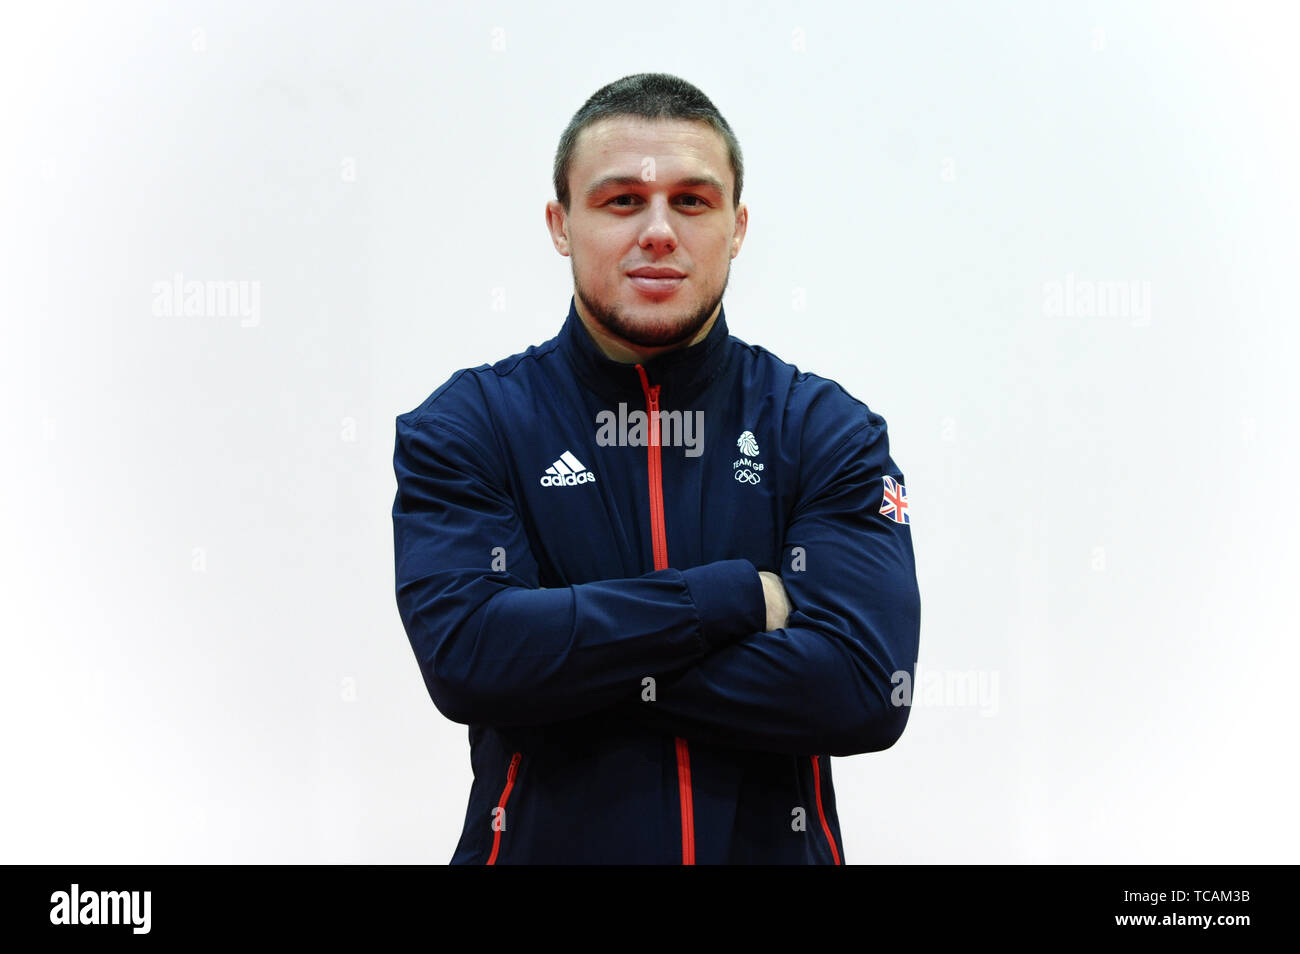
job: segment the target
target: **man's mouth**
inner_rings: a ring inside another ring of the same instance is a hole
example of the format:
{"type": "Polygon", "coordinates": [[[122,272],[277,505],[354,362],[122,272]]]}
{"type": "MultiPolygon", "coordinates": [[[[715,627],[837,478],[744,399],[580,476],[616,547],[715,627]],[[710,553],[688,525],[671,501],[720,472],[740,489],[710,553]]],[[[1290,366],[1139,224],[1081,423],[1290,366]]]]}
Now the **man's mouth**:
{"type": "Polygon", "coordinates": [[[652,297],[663,297],[670,294],[676,290],[686,278],[685,274],[675,269],[662,267],[642,267],[628,273],[629,280],[638,290],[652,297]]]}

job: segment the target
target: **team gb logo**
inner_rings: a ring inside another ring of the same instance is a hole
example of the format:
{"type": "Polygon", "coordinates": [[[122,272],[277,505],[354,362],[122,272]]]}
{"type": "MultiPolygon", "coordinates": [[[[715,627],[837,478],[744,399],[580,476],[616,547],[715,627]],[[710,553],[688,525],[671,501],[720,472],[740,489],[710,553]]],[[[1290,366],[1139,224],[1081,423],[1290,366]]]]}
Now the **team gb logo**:
{"type": "Polygon", "coordinates": [[[759,450],[756,439],[751,431],[746,430],[740,436],[737,441],[738,447],[743,454],[750,457],[754,457],[759,454],[759,450]]]}

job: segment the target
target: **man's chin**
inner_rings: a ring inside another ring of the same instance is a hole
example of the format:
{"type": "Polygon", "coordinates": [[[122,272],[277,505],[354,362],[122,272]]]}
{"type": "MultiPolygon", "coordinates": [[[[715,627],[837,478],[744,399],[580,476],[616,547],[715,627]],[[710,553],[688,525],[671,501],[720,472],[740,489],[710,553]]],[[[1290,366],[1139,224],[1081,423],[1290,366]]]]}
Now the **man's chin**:
{"type": "Polygon", "coordinates": [[[602,302],[594,303],[585,296],[580,296],[590,315],[605,332],[630,345],[645,348],[663,348],[675,346],[691,340],[708,320],[712,310],[705,302],[684,309],[680,304],[665,302],[659,305],[642,301],[632,302],[619,302],[611,307],[602,302]]]}
{"type": "Polygon", "coordinates": [[[708,312],[701,317],[698,312],[693,312],[685,317],[671,317],[654,314],[642,314],[639,309],[630,309],[626,312],[619,312],[612,316],[599,316],[602,325],[608,331],[626,342],[641,347],[665,347],[683,344],[691,340],[708,320],[708,312]]]}

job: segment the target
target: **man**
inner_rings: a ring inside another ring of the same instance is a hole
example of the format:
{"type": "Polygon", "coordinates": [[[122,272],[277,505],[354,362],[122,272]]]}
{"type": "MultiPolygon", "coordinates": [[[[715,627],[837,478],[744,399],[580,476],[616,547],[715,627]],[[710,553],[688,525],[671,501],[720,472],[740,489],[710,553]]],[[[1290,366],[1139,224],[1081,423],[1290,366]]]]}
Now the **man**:
{"type": "Polygon", "coordinates": [[[920,610],[903,474],[890,457],[885,421],[833,381],[802,371],[729,334],[721,299],[746,230],[741,151],[729,126],[703,92],[674,76],[638,73],[602,88],[577,112],[560,141],[546,217],[553,244],[571,263],[575,285],[568,316],[558,336],[491,365],[462,369],[396,423],[394,524],[397,605],[430,695],[444,716],[468,725],[474,779],[454,863],[844,863],[829,757],[883,750],[900,738],[909,710],[891,701],[899,672],[910,678],[917,658],[920,610]]]}

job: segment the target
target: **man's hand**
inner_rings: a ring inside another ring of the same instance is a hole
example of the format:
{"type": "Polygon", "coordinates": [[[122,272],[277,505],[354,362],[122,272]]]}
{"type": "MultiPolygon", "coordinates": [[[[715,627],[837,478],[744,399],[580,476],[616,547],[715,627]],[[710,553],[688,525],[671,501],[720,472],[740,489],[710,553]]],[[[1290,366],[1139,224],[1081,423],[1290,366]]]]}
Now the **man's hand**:
{"type": "Polygon", "coordinates": [[[771,631],[786,626],[790,609],[790,605],[786,591],[779,575],[768,571],[758,571],[762,583],[766,606],[766,631],[771,631]]]}

